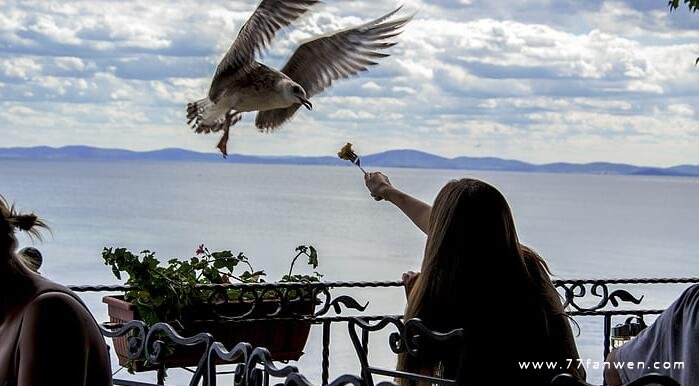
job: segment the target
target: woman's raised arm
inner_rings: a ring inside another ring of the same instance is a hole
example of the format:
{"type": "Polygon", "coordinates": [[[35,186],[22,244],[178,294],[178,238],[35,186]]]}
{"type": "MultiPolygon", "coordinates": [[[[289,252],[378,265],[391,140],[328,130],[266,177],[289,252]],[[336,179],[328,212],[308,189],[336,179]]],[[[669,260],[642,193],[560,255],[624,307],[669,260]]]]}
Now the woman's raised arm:
{"type": "Polygon", "coordinates": [[[419,228],[426,234],[428,233],[429,219],[432,207],[424,202],[403,192],[392,186],[388,178],[380,172],[373,172],[365,174],[365,183],[371,194],[377,201],[384,200],[391,202],[395,205],[419,228]]]}

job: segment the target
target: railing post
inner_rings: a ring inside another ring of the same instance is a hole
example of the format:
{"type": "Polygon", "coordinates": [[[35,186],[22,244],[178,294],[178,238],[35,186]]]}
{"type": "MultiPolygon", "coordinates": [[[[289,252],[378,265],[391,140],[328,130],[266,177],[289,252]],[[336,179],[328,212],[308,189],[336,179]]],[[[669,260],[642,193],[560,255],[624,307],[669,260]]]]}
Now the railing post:
{"type": "Polygon", "coordinates": [[[160,364],[158,367],[157,372],[157,385],[164,385],[164,383],[166,376],[166,370],[164,364],[160,364]]]}
{"type": "MultiPolygon", "coordinates": [[[[610,346],[611,324],[611,315],[608,313],[604,315],[604,340],[603,338],[604,351],[603,364],[607,358],[610,351],[610,346]]],[[[602,385],[605,386],[607,385],[604,379],[602,385]]]]}
{"type": "Polygon", "coordinates": [[[369,334],[369,331],[365,329],[363,329],[362,332],[362,346],[364,350],[365,354],[369,355],[368,354],[369,334]]]}
{"type": "Polygon", "coordinates": [[[604,338],[603,342],[604,348],[604,356],[603,360],[607,360],[606,359],[610,351],[610,347],[611,325],[611,315],[609,314],[605,314],[604,317],[604,338]]]}
{"type": "Polygon", "coordinates": [[[322,342],[323,346],[322,351],[322,385],[327,385],[329,382],[329,353],[330,337],[330,333],[331,321],[324,321],[323,323],[322,342]]]}

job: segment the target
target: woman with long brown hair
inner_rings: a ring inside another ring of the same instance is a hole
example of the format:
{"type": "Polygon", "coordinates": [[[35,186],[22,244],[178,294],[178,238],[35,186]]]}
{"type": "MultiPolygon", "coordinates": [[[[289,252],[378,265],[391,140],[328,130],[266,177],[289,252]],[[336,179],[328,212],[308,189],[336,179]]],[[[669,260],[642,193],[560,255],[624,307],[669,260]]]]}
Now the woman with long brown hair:
{"type": "Polygon", "coordinates": [[[111,386],[111,370],[107,347],[95,321],[83,303],[72,291],[41,276],[30,270],[15,252],[17,245],[15,231],[24,231],[36,238],[40,238],[39,228],[46,228],[45,224],[36,215],[19,213],[0,196],[0,386],[42,386],[46,385],[87,386],[111,386]]]}
{"type": "Polygon", "coordinates": [[[382,173],[370,173],[366,175],[367,188],[376,199],[390,201],[398,207],[428,236],[420,275],[404,275],[409,298],[404,318],[419,318],[433,330],[444,331],[463,327],[466,335],[464,347],[447,349],[443,352],[416,357],[401,355],[398,362],[398,370],[455,378],[460,385],[487,383],[501,385],[548,385],[553,376],[567,371],[583,381],[586,372],[579,368],[578,355],[568,319],[564,312],[560,299],[551,281],[546,263],[539,255],[519,242],[510,208],[502,194],[489,184],[475,179],[452,180],[439,192],[432,207],[393,187],[382,173]]]}

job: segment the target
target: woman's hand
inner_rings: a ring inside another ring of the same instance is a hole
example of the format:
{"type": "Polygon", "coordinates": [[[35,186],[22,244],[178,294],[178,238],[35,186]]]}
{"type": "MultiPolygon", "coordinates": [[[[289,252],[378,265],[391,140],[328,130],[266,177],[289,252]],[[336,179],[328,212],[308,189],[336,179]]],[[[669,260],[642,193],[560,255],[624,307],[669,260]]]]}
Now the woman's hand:
{"type": "Polygon", "coordinates": [[[365,183],[372,197],[378,201],[385,200],[390,202],[400,208],[426,235],[428,231],[429,219],[431,211],[431,206],[407,194],[392,186],[387,176],[380,172],[365,173],[365,183]]]}
{"type": "Polygon", "coordinates": [[[388,195],[390,190],[394,189],[389,180],[387,176],[380,172],[372,172],[365,174],[365,183],[371,195],[375,200],[380,201],[384,199],[388,201],[388,195]]]}
{"type": "Polygon", "coordinates": [[[409,297],[411,291],[420,273],[418,272],[409,271],[402,274],[402,282],[403,282],[406,295],[406,298],[409,297]]]}

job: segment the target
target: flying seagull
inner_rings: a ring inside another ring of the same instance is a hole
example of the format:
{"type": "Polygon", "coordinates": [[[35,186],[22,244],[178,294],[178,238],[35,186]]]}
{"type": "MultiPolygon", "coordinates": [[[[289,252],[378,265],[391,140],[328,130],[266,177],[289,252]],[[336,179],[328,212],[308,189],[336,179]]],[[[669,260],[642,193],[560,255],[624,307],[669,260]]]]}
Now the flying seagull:
{"type": "Polygon", "coordinates": [[[266,48],[279,30],[290,25],[320,0],[263,0],[241,29],[237,37],[216,69],[207,97],[187,105],[187,121],[197,134],[223,131],[223,136],[217,146],[225,158],[230,127],[236,124],[242,117],[243,112],[258,111],[255,124],[259,130],[272,131],[287,122],[302,105],[310,111],[313,106],[309,99],[329,87],[333,81],[351,76],[367,70],[369,66],[378,64],[373,60],[390,56],[382,51],[396,44],[387,40],[402,33],[402,29],[413,16],[390,20],[401,8],[395,10],[375,20],[359,26],[309,40],[299,46],[280,72],[257,61],[256,57],[260,51],[266,48]]]}

